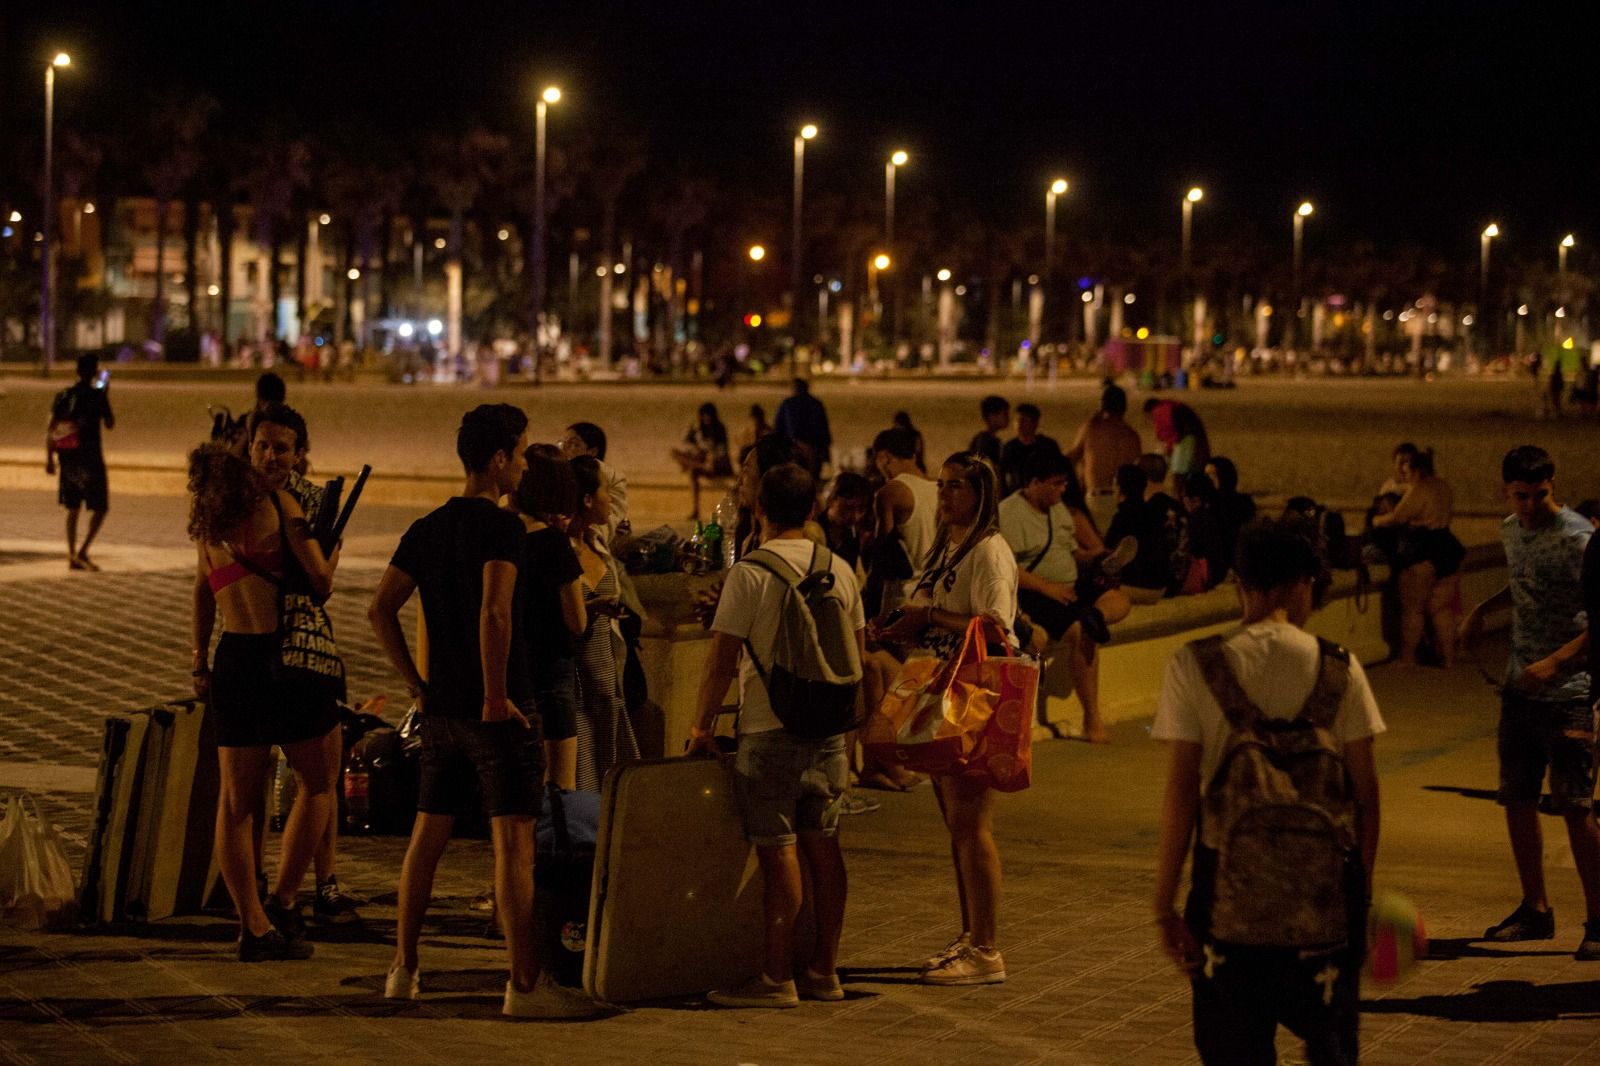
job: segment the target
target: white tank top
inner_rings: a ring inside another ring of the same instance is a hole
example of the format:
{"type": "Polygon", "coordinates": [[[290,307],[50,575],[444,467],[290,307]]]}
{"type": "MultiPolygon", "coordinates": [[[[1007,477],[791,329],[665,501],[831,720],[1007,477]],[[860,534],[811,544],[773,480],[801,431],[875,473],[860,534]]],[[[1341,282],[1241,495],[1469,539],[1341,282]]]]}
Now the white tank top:
{"type": "Polygon", "coordinates": [[[914,474],[904,473],[893,479],[905,485],[912,495],[914,503],[910,516],[896,529],[903,543],[914,572],[920,574],[936,534],[937,482],[914,474]]]}

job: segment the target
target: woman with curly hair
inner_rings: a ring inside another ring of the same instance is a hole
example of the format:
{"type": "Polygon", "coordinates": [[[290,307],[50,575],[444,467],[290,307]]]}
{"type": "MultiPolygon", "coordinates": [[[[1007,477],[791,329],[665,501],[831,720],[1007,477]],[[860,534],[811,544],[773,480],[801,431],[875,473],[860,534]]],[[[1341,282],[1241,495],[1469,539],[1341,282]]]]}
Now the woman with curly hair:
{"type": "MultiPolygon", "coordinates": [[[[276,490],[248,460],[215,443],[197,447],[189,457],[190,516],[187,531],[198,547],[193,622],[195,694],[208,702],[216,728],[222,785],[217,814],[215,847],[223,878],[241,921],[238,957],[245,962],[311,957],[297,901],[299,887],[332,812],[339,762],[329,756],[328,734],[339,726],[334,698],[280,677],[276,666],[280,651],[279,584],[295,570],[302,571],[318,603],[329,597],[339,552],[325,558],[298,504],[286,490],[276,490]],[[275,890],[264,902],[258,895],[253,823],[264,790],[268,748],[275,743],[282,748],[297,778],[296,798],[284,830],[283,854],[275,890]],[[212,667],[205,662],[218,610],[223,621],[212,667]]],[[[265,431],[293,431],[272,424],[265,431]]]]}
{"type": "MultiPolygon", "coordinates": [[[[907,657],[944,656],[954,651],[974,617],[982,617],[1008,635],[1017,615],[1018,574],[1014,555],[998,529],[999,482],[993,467],[979,454],[958,452],[944,461],[937,478],[937,529],[912,596],[898,619],[884,629],[869,628],[869,636],[885,647],[869,654],[867,670],[869,706],[876,706],[900,670],[900,660],[890,649],[896,646],[910,647],[907,657]]],[[[927,959],[922,969],[922,982],[937,985],[966,985],[1004,982],[1004,964],[996,944],[1001,868],[993,833],[994,791],[983,782],[958,775],[935,777],[936,794],[950,837],[962,917],[962,931],[945,949],[927,959]]]]}

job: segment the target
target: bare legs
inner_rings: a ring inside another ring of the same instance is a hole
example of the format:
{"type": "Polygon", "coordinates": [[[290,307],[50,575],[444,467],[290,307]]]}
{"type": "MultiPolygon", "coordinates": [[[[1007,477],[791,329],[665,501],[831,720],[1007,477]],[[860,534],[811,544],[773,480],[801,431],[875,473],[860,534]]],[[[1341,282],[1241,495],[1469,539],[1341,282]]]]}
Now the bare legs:
{"type": "Polygon", "coordinates": [[[1423,635],[1430,593],[1434,585],[1435,571],[1431,561],[1413,565],[1401,571],[1399,578],[1399,587],[1401,602],[1401,633],[1399,655],[1399,662],[1404,665],[1415,665],[1417,650],[1423,635]]]}
{"type": "Polygon", "coordinates": [[[403,864],[398,890],[395,967],[413,971],[417,968],[417,947],[421,922],[430,901],[435,871],[447,844],[455,821],[453,816],[418,812],[403,864]]]}
{"type": "Polygon", "coordinates": [[[571,737],[558,740],[547,740],[543,742],[546,758],[546,780],[553,783],[559,788],[570,791],[576,788],[577,737],[571,737]]]}
{"type": "MultiPolygon", "coordinates": [[[[1541,912],[1549,909],[1544,878],[1541,828],[1537,803],[1529,801],[1506,805],[1506,818],[1513,854],[1522,888],[1524,903],[1541,912]]],[[[1600,826],[1591,810],[1568,810],[1564,815],[1569,840],[1584,892],[1588,920],[1600,920],[1600,826]]]]}
{"type": "Polygon", "coordinates": [[[304,875],[329,828],[335,808],[333,789],[338,775],[339,764],[336,758],[330,760],[328,736],[282,745],[284,753],[296,775],[297,793],[284,829],[282,851],[274,896],[283,906],[293,906],[304,875]]]}
{"type": "Polygon", "coordinates": [[[263,935],[272,927],[256,893],[256,854],[252,828],[255,809],[264,786],[265,764],[261,748],[237,748],[223,747],[218,749],[222,782],[216,818],[215,847],[222,876],[244,930],[255,936],[263,935]]]}
{"type": "MultiPolygon", "coordinates": [[[[326,827],[318,843],[313,861],[315,875],[319,884],[335,874],[338,832],[338,797],[336,793],[329,807],[326,827]]],[[[343,760],[343,728],[335,728],[325,739],[327,749],[324,756],[333,770],[333,783],[337,787],[339,769],[343,760]]]]}
{"type": "Polygon", "coordinates": [[[962,899],[963,924],[976,947],[996,948],[998,907],[1001,891],[1001,865],[993,834],[992,818],[995,793],[984,784],[959,777],[941,777],[936,782],[948,831],[951,835],[958,889],[962,899]]]}
{"type": "Polygon", "coordinates": [[[66,512],[65,525],[69,566],[75,569],[99,569],[91,564],[88,557],[89,548],[101,529],[106,517],[107,511],[90,511],[90,520],[88,530],[80,547],[77,540],[79,509],[75,507],[66,512]]]}

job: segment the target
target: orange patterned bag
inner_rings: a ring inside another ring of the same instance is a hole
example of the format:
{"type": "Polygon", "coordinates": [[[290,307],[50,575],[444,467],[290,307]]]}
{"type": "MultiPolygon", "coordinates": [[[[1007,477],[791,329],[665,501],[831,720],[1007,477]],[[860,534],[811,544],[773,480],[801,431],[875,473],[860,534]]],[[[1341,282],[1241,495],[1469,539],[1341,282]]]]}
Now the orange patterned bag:
{"type": "Polygon", "coordinates": [[[879,761],[937,775],[959,774],[982,778],[999,791],[1017,791],[1030,783],[1032,713],[1039,677],[1037,661],[1019,656],[989,657],[983,631],[994,624],[974,618],[958,651],[944,659],[909,659],[861,732],[862,745],[879,761]]]}

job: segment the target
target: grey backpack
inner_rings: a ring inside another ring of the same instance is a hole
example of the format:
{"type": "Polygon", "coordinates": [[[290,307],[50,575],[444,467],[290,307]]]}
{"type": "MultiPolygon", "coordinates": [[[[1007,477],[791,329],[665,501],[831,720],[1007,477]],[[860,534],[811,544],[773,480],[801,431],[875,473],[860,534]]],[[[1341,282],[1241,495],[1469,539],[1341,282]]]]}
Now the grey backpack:
{"type": "Polygon", "coordinates": [[[800,574],[781,556],[765,548],[748,553],[740,563],[765,569],[784,585],[771,661],[764,665],[747,639],[744,645],[766,689],[770,705],[785,730],[798,737],[813,739],[830,737],[850,731],[861,723],[856,707],[862,667],[854,622],[836,591],[830,551],[815,544],[807,573],[800,574]]]}
{"type": "Polygon", "coordinates": [[[1206,683],[1224,712],[1228,728],[1219,765],[1203,794],[1195,853],[1194,886],[1208,916],[1209,935],[1219,941],[1241,945],[1308,948],[1345,943],[1363,894],[1354,794],[1333,725],[1349,683],[1349,655],[1341,646],[1319,639],[1320,669],[1311,694],[1294,719],[1269,718],[1248,698],[1228,663],[1220,635],[1191,644],[1206,683]]]}

